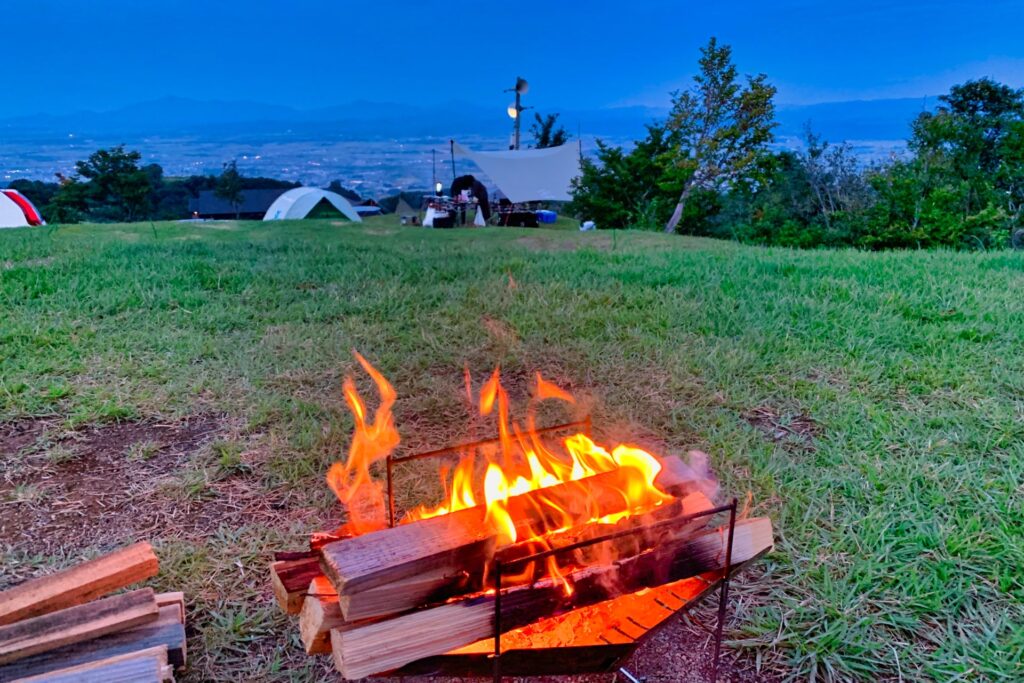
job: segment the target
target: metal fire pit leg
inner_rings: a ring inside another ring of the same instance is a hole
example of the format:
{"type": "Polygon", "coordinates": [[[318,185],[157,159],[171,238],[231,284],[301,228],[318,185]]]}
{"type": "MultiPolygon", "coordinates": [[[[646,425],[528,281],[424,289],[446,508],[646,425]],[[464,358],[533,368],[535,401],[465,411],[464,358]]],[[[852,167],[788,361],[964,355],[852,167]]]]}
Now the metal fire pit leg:
{"type": "Polygon", "coordinates": [[[502,676],[501,667],[501,606],[502,574],[502,564],[500,560],[495,560],[494,566],[495,592],[494,634],[493,673],[493,679],[494,683],[501,683],[502,676]]]}
{"type": "Polygon", "coordinates": [[[725,563],[720,589],[718,616],[715,635],[713,660],[710,679],[711,683],[718,683],[719,664],[728,596],[728,592],[731,573],[731,564],[738,500],[733,498],[730,507],[730,515],[725,563]]]}
{"type": "Polygon", "coordinates": [[[625,681],[625,683],[646,683],[646,678],[637,676],[624,667],[620,667],[615,676],[616,683],[621,679],[625,681]]]}
{"type": "Polygon", "coordinates": [[[387,487],[388,509],[388,526],[393,528],[396,523],[395,498],[394,496],[393,473],[394,462],[389,452],[386,458],[386,477],[387,487]]]}

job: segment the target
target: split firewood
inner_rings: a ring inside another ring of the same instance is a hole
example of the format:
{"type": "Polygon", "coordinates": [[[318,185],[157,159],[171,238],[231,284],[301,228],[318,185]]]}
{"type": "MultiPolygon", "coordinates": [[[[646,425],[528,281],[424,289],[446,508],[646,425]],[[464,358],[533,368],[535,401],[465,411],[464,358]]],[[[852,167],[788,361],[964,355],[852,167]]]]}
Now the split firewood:
{"type": "Polygon", "coordinates": [[[473,572],[443,568],[425,572],[420,575],[349,595],[340,596],[340,606],[345,618],[352,622],[396,614],[408,610],[412,606],[425,606],[480,588],[482,566],[475,568],[473,572]]]}
{"type": "Polygon", "coordinates": [[[145,624],[85,641],[71,644],[24,658],[0,668],[0,683],[17,680],[21,678],[40,675],[71,667],[78,666],[155,647],[166,647],[169,664],[174,667],[183,667],[187,659],[185,629],[180,620],[180,608],[172,604],[159,608],[159,618],[145,624]]]}
{"type": "Polygon", "coordinates": [[[139,683],[173,681],[173,671],[168,662],[168,652],[166,646],[159,646],[66,668],[35,676],[17,679],[14,683],[139,683]]]}
{"type": "MultiPolygon", "coordinates": [[[[481,590],[489,568],[489,558],[480,556],[475,564],[460,571],[445,567],[375,588],[341,596],[340,605],[345,618],[351,622],[397,614],[412,609],[438,603],[457,595],[481,590]]],[[[699,491],[643,514],[626,518],[614,524],[592,523],[545,537],[544,542],[526,541],[502,548],[495,555],[505,562],[551,548],[562,547],[684,515],[692,515],[712,508],[713,504],[699,491]]],[[[699,518],[675,528],[636,536],[628,536],[587,546],[564,556],[564,560],[580,565],[611,561],[636,554],[675,534],[676,537],[688,535],[708,525],[708,518],[699,518]]],[[[520,574],[528,574],[536,570],[544,570],[542,565],[523,568],[520,574]]],[[[514,583],[511,577],[506,577],[505,586],[514,583]]],[[[527,575],[522,581],[531,580],[527,575]]]]}
{"type": "Polygon", "coordinates": [[[270,578],[276,601],[282,610],[288,615],[297,615],[302,608],[304,598],[311,581],[322,574],[318,553],[311,553],[307,556],[291,560],[278,560],[270,564],[270,578]]]}
{"type": "MultiPolygon", "coordinates": [[[[453,575],[469,567],[480,567],[493,553],[498,539],[487,530],[485,506],[475,506],[444,515],[327,544],[321,549],[323,573],[331,579],[341,596],[349,595],[434,571],[453,575]]],[[[624,500],[621,491],[626,490],[630,471],[616,469],[579,480],[529,492],[508,499],[507,510],[524,533],[543,520],[537,518],[547,509],[552,509],[550,503],[573,516],[585,518],[595,505],[606,514],[623,511],[624,500]]],[[[694,482],[676,480],[673,468],[664,468],[666,479],[658,482],[662,490],[672,494],[687,493],[693,490],[694,482]]]]}
{"type": "MultiPolygon", "coordinates": [[[[570,593],[557,581],[547,579],[534,585],[518,586],[501,591],[500,612],[501,633],[559,612],[603,601],[616,596],[722,568],[725,562],[727,530],[718,529],[693,538],[670,542],[613,564],[588,567],[569,574],[570,593]]],[[[439,655],[492,635],[495,629],[495,595],[482,594],[390,619],[330,632],[335,665],[346,678],[355,679],[397,668],[421,658],[439,655]]],[[[772,526],[766,517],[736,523],[732,559],[736,564],[750,559],[772,546],[772,526]]]]}
{"type": "Polygon", "coordinates": [[[186,622],[186,613],[184,592],[167,592],[165,593],[156,594],[155,599],[159,608],[173,606],[177,608],[179,612],[179,621],[183,626],[186,622]]]}
{"type": "Polygon", "coordinates": [[[307,654],[328,654],[331,648],[330,641],[330,629],[339,628],[347,624],[339,606],[338,597],[334,587],[326,577],[318,576],[309,584],[299,617],[299,626],[300,636],[307,654]]]}
{"type": "Polygon", "coordinates": [[[53,574],[28,581],[0,594],[0,625],[8,624],[24,619],[83,604],[133,584],[155,576],[158,570],[158,561],[149,543],[141,542],[118,551],[53,574]]]}
{"type": "Polygon", "coordinates": [[[5,664],[66,645],[90,640],[148,622],[157,621],[159,609],[152,588],[145,588],[17,622],[0,628],[0,664],[5,664]]]}

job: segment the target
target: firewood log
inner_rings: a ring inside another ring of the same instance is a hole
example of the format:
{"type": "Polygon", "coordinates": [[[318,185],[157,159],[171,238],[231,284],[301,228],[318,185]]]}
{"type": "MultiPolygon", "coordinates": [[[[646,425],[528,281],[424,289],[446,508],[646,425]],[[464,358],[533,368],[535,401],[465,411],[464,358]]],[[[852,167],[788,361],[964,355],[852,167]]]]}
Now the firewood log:
{"type": "Polygon", "coordinates": [[[282,611],[290,615],[296,615],[300,612],[306,592],[312,580],[322,574],[318,554],[291,560],[281,560],[270,563],[270,577],[275,598],[282,611]]]}
{"type": "Polygon", "coordinates": [[[17,679],[14,683],[124,683],[173,681],[173,671],[169,664],[167,647],[162,645],[75,666],[64,668],[40,675],[17,679]]]}
{"type": "MultiPolygon", "coordinates": [[[[719,529],[692,538],[671,542],[613,564],[587,567],[570,575],[572,591],[569,595],[559,583],[547,579],[532,586],[519,586],[501,591],[500,614],[500,631],[505,632],[562,611],[600,602],[616,596],[722,568],[725,561],[726,531],[719,529]]],[[[495,595],[482,594],[370,624],[330,632],[335,666],[347,678],[354,679],[391,670],[422,658],[441,654],[492,635],[495,629],[495,595]]],[[[772,546],[772,526],[766,517],[736,523],[732,561],[738,563],[748,560],[772,546]]]]}
{"type": "Polygon", "coordinates": [[[80,605],[156,575],[158,568],[158,561],[149,543],[141,542],[118,551],[53,574],[28,581],[0,594],[0,625],[9,624],[17,621],[57,610],[80,605]]]}
{"type": "Polygon", "coordinates": [[[63,646],[92,639],[156,620],[159,611],[154,592],[150,587],[114,596],[17,622],[0,628],[0,665],[63,646]]]}
{"type": "Polygon", "coordinates": [[[347,624],[338,604],[338,596],[329,580],[322,575],[313,579],[308,588],[299,617],[299,626],[300,638],[307,654],[326,654],[330,652],[330,637],[329,633],[332,628],[339,628],[347,624]]]}
{"type": "Polygon", "coordinates": [[[150,648],[164,646],[167,650],[169,663],[175,667],[184,666],[187,657],[185,632],[180,620],[180,610],[175,604],[160,608],[158,620],[146,624],[93,639],[64,646],[19,660],[0,668],[0,683],[51,672],[69,667],[81,665],[150,648]]]}

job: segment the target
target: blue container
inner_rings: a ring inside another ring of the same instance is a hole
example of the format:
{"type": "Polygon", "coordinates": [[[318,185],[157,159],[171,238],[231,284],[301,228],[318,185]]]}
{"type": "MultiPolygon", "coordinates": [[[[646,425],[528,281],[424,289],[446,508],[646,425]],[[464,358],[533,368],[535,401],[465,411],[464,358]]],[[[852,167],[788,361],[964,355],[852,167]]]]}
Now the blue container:
{"type": "Polygon", "coordinates": [[[539,223],[555,223],[557,219],[557,213],[553,211],[547,210],[537,210],[537,216],[539,223]]]}

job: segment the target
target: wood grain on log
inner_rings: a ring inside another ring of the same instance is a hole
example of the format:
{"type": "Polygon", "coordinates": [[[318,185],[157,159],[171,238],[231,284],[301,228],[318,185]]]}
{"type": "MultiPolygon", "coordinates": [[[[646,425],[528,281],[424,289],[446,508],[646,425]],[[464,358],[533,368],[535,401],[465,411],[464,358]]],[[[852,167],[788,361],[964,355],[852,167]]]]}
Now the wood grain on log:
{"type": "Polygon", "coordinates": [[[66,668],[30,677],[18,679],[13,683],[129,683],[155,681],[173,681],[172,670],[168,663],[168,654],[167,647],[163,645],[66,668]]]}
{"type": "Polygon", "coordinates": [[[282,611],[290,615],[297,615],[301,610],[305,594],[312,580],[322,574],[318,553],[313,555],[293,560],[281,560],[270,563],[270,577],[275,598],[282,611]]]}
{"type": "Polygon", "coordinates": [[[0,664],[5,664],[66,645],[89,640],[156,620],[159,611],[154,592],[150,587],[113,596],[17,622],[0,628],[0,664]]]}
{"type": "Polygon", "coordinates": [[[156,575],[158,568],[158,561],[149,543],[142,542],[53,574],[28,581],[0,594],[0,626],[57,610],[80,605],[156,575]]]}
{"type": "Polygon", "coordinates": [[[42,674],[69,667],[76,666],[154,647],[166,646],[169,664],[175,667],[184,666],[187,657],[184,626],[180,622],[180,611],[174,604],[160,609],[159,618],[153,622],[86,641],[68,645],[19,660],[0,668],[0,683],[16,680],[20,678],[42,674]]]}
{"type": "Polygon", "coordinates": [[[338,596],[329,580],[322,575],[313,579],[308,588],[299,617],[300,638],[307,654],[327,654],[331,652],[330,637],[330,629],[341,627],[347,623],[339,606],[338,596]]]}

